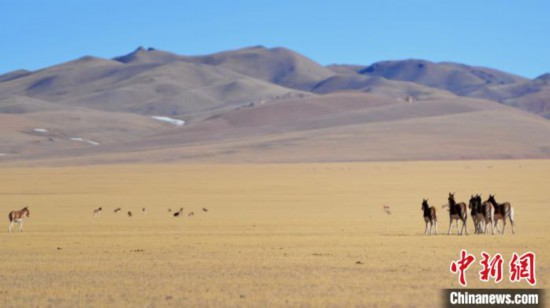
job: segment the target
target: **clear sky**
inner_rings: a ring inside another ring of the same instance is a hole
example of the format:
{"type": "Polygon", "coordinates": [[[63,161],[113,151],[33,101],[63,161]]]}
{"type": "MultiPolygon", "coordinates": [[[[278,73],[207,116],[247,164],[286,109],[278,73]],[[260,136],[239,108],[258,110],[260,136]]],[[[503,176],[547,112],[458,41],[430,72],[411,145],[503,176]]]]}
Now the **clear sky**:
{"type": "Polygon", "coordinates": [[[382,60],[415,58],[436,61],[450,61],[490,67],[533,78],[550,71],[550,1],[542,0],[350,0],[328,1],[272,0],[182,1],[153,0],[149,1],[131,0],[0,0],[0,74],[20,68],[34,70],[88,55],[110,58],[128,53],[140,45],[187,55],[204,54],[255,45],[270,47],[283,46],[299,52],[324,65],[333,63],[368,64],[382,60]]]}

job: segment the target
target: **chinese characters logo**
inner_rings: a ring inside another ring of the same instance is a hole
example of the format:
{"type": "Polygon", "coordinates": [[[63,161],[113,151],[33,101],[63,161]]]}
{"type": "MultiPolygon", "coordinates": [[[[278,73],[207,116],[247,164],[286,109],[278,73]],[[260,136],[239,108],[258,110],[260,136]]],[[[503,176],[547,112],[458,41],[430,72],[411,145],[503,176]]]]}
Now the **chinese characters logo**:
{"type": "MultiPolygon", "coordinates": [[[[533,286],[536,285],[535,266],[535,254],[532,252],[527,252],[521,255],[514,252],[508,265],[509,273],[509,281],[515,283],[524,280],[533,286]]],[[[493,279],[496,284],[503,280],[503,268],[504,260],[501,254],[498,253],[491,257],[488,253],[482,251],[481,256],[482,258],[480,262],[482,268],[478,273],[480,281],[487,282],[493,279]]],[[[458,274],[458,280],[461,286],[467,286],[466,272],[476,259],[474,255],[470,254],[465,250],[461,250],[460,259],[451,261],[450,272],[454,274],[458,274]]]]}

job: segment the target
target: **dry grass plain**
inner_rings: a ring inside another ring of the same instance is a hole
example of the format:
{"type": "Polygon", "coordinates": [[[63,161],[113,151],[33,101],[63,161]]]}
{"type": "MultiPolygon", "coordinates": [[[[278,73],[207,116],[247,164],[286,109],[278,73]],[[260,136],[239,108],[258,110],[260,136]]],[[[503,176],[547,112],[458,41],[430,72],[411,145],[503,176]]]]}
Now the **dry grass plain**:
{"type": "MultiPolygon", "coordinates": [[[[128,165],[46,168],[2,168],[0,175],[0,209],[5,215],[0,225],[0,301],[4,307],[66,307],[89,306],[132,307],[199,306],[439,306],[441,288],[458,287],[456,276],[449,273],[449,266],[463,247],[480,259],[480,252],[502,253],[507,263],[512,252],[534,251],[537,255],[537,288],[549,288],[550,257],[548,176],[550,172],[550,160],[509,161],[406,162],[255,165],[128,165]],[[420,205],[425,196],[440,213],[439,233],[445,233],[448,225],[448,214],[441,209],[449,191],[455,191],[458,200],[465,201],[473,193],[495,193],[498,201],[510,201],[516,210],[517,235],[491,236],[424,236],[420,205]],[[7,234],[7,213],[27,205],[32,210],[23,233],[7,234]],[[167,208],[195,212],[195,217],[171,217],[167,208]],[[92,210],[100,205],[105,211],[92,223],[92,210]],[[382,205],[389,205],[393,213],[387,216],[382,209],[382,205]],[[134,218],[126,217],[127,210],[134,211],[134,218]],[[122,207],[122,213],[113,214],[115,207],[122,207]],[[148,210],[144,216],[141,212],[142,206],[148,210]]],[[[476,277],[481,265],[476,262],[468,272],[469,287],[493,287],[494,283],[481,284],[476,277]]],[[[526,283],[512,284],[506,281],[497,287],[529,287],[526,283]]]]}

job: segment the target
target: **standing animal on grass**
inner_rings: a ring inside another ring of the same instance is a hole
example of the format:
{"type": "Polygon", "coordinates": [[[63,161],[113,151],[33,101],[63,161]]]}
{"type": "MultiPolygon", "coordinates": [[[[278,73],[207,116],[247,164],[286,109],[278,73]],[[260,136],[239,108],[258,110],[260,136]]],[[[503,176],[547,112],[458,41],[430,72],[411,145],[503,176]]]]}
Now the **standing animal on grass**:
{"type": "Polygon", "coordinates": [[[24,208],[18,211],[13,211],[9,213],[8,217],[10,222],[8,230],[11,233],[13,230],[13,224],[18,222],[19,226],[19,232],[23,232],[23,219],[26,217],[30,217],[30,212],[28,208],[24,206],[24,208]]]}
{"type": "Polygon", "coordinates": [[[515,234],[514,217],[514,209],[509,202],[499,203],[495,200],[495,195],[490,195],[486,202],[491,204],[494,208],[493,215],[493,235],[494,233],[494,228],[497,228],[498,233],[498,221],[501,220],[503,221],[503,229],[501,234],[504,234],[505,229],[506,225],[506,219],[508,218],[511,224],[512,230],[512,234],[515,234]]]}
{"type": "Polygon", "coordinates": [[[424,234],[426,234],[431,235],[432,233],[432,226],[435,232],[434,234],[437,235],[437,216],[435,207],[433,206],[430,207],[428,203],[428,199],[423,199],[422,205],[421,209],[423,210],[423,216],[425,223],[425,229],[424,234]],[[429,229],[428,227],[429,224],[429,229]]]}
{"type": "Polygon", "coordinates": [[[94,218],[95,218],[99,217],[102,210],[102,207],[100,207],[98,208],[93,210],[93,214],[94,218]]]}
{"type": "Polygon", "coordinates": [[[485,217],[481,200],[481,196],[478,194],[474,196],[472,195],[470,199],[468,207],[471,211],[470,213],[472,218],[475,230],[474,231],[475,234],[479,234],[483,233],[483,227],[485,223],[485,217]]]}
{"type": "Polygon", "coordinates": [[[456,221],[457,234],[462,235],[465,230],[467,236],[468,235],[467,226],[466,228],[467,220],[467,205],[463,202],[457,203],[454,198],[454,193],[449,193],[448,201],[449,203],[449,208],[450,222],[448,231],[448,235],[450,235],[451,228],[453,220],[457,220],[456,221]],[[459,232],[458,225],[458,220],[462,221],[462,227],[459,232]]]}
{"type": "MultiPolygon", "coordinates": [[[[476,195],[475,200],[478,207],[478,210],[481,214],[481,219],[478,213],[478,218],[480,218],[482,222],[479,222],[480,226],[480,233],[487,234],[489,224],[493,229],[493,235],[494,233],[494,227],[493,223],[494,219],[494,208],[491,203],[487,201],[483,202],[480,195],[476,195]]],[[[500,232],[498,226],[496,226],[497,232],[500,232]]]]}
{"type": "Polygon", "coordinates": [[[500,234],[500,231],[498,225],[495,226],[493,223],[494,221],[494,210],[495,212],[494,206],[488,201],[481,202],[481,197],[479,197],[478,201],[481,205],[481,210],[483,214],[484,220],[484,228],[483,233],[486,234],[488,233],[488,228],[490,225],[492,229],[492,233],[494,236],[494,232],[495,228],[500,234]]]}
{"type": "Polygon", "coordinates": [[[127,212],[128,217],[132,217],[133,215],[134,214],[130,211],[127,212]]]}
{"type": "Polygon", "coordinates": [[[383,209],[386,214],[391,215],[391,210],[389,206],[385,205],[383,205],[383,209]]]}
{"type": "Polygon", "coordinates": [[[178,217],[183,214],[183,207],[181,207],[178,211],[173,213],[174,218],[175,217],[178,217]]]}

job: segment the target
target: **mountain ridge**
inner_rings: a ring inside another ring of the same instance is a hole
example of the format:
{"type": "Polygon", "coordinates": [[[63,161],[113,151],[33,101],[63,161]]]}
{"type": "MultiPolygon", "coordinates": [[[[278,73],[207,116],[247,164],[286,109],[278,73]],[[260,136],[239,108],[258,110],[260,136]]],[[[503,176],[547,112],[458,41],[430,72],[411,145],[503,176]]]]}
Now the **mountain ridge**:
{"type": "Polygon", "coordinates": [[[531,79],[489,68],[449,62],[435,62],[415,59],[383,61],[367,65],[339,64],[324,66],[290,49],[279,47],[252,46],[200,56],[187,56],[151,48],[139,47],[130,53],[110,59],[86,56],[35,71],[18,70],[0,76],[0,163],[42,161],[46,164],[59,160],[74,164],[121,161],[129,157],[136,161],[158,162],[167,161],[216,161],[225,162],[254,161],[259,162],[368,160],[520,158],[550,158],[550,73],[531,79]],[[483,146],[487,140],[493,140],[493,147],[483,146]],[[172,123],[186,123],[178,127],[172,123]],[[404,152],[405,147],[416,147],[404,152]]]}

